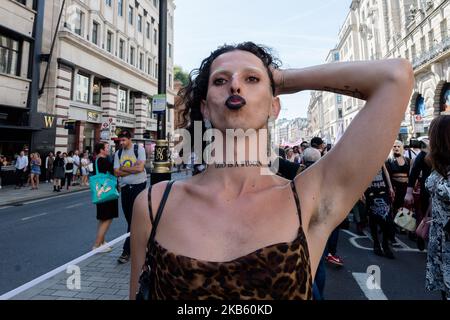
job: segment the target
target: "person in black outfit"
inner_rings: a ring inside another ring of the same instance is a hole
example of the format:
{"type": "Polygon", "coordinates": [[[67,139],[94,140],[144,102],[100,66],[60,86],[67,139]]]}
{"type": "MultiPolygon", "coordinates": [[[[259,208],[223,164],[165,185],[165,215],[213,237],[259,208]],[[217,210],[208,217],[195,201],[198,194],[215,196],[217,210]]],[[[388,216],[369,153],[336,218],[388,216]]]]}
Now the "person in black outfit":
{"type": "Polygon", "coordinates": [[[366,205],[369,218],[369,222],[370,230],[374,245],[373,250],[376,255],[381,256],[385,256],[391,259],[395,258],[389,244],[389,241],[392,236],[393,225],[393,221],[391,213],[391,203],[394,195],[394,191],[391,183],[390,182],[389,173],[384,165],[374,178],[369,187],[364,194],[366,201],[366,205]],[[379,227],[383,235],[382,242],[382,251],[378,235],[378,229],[379,227]]]}
{"type": "MultiPolygon", "coordinates": [[[[428,208],[430,196],[425,186],[425,182],[431,173],[432,169],[430,164],[427,162],[426,157],[428,153],[428,140],[424,139],[422,141],[422,150],[415,159],[410,174],[408,181],[408,186],[404,201],[405,205],[409,207],[414,207],[416,215],[417,225],[419,225],[423,218],[428,208]],[[419,196],[415,202],[414,195],[414,190],[416,187],[417,180],[419,180],[419,196]]],[[[417,246],[422,252],[425,248],[425,243],[423,239],[417,236],[417,246]]]]}
{"type": "MultiPolygon", "coordinates": [[[[97,207],[97,220],[99,221],[97,230],[97,234],[93,250],[105,244],[105,236],[114,218],[118,218],[118,199],[102,203],[96,205],[97,207]]],[[[109,145],[106,143],[99,143],[95,145],[96,163],[94,163],[94,175],[97,174],[97,167],[99,173],[106,173],[108,172],[114,175],[113,162],[108,161],[109,149],[109,145]]],[[[110,251],[110,247],[105,250],[110,251]]]]}
{"type": "Polygon", "coordinates": [[[54,186],[54,192],[59,192],[61,191],[62,179],[64,179],[65,175],[65,171],[64,167],[65,163],[64,164],[64,159],[61,155],[61,151],[57,151],[55,159],[53,164],[54,186]]]}

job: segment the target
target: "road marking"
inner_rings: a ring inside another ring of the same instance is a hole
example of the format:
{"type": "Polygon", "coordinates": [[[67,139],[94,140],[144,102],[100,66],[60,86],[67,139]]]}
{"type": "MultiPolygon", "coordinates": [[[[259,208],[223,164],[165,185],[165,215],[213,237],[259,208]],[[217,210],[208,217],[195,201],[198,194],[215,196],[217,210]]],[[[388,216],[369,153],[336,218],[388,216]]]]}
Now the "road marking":
{"type": "Polygon", "coordinates": [[[359,244],[358,244],[356,240],[358,239],[362,239],[367,238],[367,235],[361,236],[362,235],[358,235],[348,230],[340,230],[351,236],[351,237],[349,240],[350,243],[355,247],[359,249],[372,251],[373,249],[374,248],[369,248],[362,246],[359,244]]]}
{"type": "Polygon", "coordinates": [[[73,260],[29,282],[0,296],[0,300],[7,300],[31,288],[52,277],[62,272],[66,271],[68,266],[76,265],[85,260],[91,257],[105,249],[109,246],[112,246],[117,243],[125,239],[129,236],[129,232],[115,239],[96,249],[89,252],[88,253],[73,260]]]}
{"type": "Polygon", "coordinates": [[[23,205],[25,205],[37,203],[45,201],[52,200],[57,198],[61,198],[69,196],[76,194],[80,194],[91,191],[89,190],[84,190],[82,191],[72,192],[68,194],[59,195],[51,196],[47,198],[36,200],[24,202],[23,205]]]}
{"type": "MultiPolygon", "coordinates": [[[[363,231],[365,235],[363,237],[362,235],[358,235],[348,230],[341,230],[351,236],[349,240],[350,243],[355,247],[362,250],[368,250],[372,251],[373,249],[372,247],[368,248],[358,244],[356,240],[360,239],[364,239],[368,238],[369,239],[373,242],[373,240],[370,234],[365,230],[363,231]]],[[[428,251],[426,250],[420,251],[419,249],[415,249],[410,247],[399,239],[400,238],[396,237],[396,242],[400,244],[401,248],[396,248],[398,247],[391,246],[392,250],[396,251],[397,252],[401,251],[404,252],[410,252],[425,253],[428,251]]]]}
{"type": "Polygon", "coordinates": [[[84,203],[79,203],[77,204],[76,204],[65,207],[65,209],[70,209],[85,205],[84,203]]]}
{"type": "Polygon", "coordinates": [[[7,206],[3,207],[0,207],[0,210],[8,209],[14,207],[12,206],[7,206]]]}
{"type": "Polygon", "coordinates": [[[37,215],[26,217],[21,219],[21,221],[26,221],[37,217],[44,216],[49,214],[49,212],[45,212],[37,215]]]}
{"type": "Polygon", "coordinates": [[[368,274],[366,273],[352,273],[353,276],[356,281],[366,297],[370,300],[388,300],[388,299],[381,289],[369,289],[367,285],[368,278],[368,274]]]}

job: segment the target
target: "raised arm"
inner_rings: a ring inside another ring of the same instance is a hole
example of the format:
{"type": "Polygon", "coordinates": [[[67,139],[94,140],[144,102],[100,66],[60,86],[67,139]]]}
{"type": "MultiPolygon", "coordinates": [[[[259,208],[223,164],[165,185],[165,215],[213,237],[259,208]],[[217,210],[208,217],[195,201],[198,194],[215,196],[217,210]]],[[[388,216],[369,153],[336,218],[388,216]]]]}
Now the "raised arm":
{"type": "Polygon", "coordinates": [[[296,178],[304,217],[305,229],[314,237],[315,249],[321,253],[331,231],[343,221],[354,204],[367,187],[382,165],[397,134],[411,95],[414,80],[411,64],[404,58],[378,61],[333,63],[304,69],[275,72],[275,82],[279,84],[278,94],[297,92],[303,90],[319,90],[332,92],[367,100],[366,105],[358,114],[347,129],[340,141],[316,164],[296,178]]]}

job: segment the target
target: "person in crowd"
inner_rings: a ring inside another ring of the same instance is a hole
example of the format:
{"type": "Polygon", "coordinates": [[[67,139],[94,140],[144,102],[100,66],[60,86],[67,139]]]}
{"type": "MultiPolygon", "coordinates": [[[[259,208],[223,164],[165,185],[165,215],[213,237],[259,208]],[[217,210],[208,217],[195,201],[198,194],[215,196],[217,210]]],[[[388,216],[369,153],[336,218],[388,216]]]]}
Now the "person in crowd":
{"type": "MultiPolygon", "coordinates": [[[[415,213],[418,226],[424,217],[429,205],[429,198],[430,196],[425,186],[425,182],[431,173],[431,164],[427,156],[429,152],[429,139],[427,138],[420,139],[422,148],[415,159],[408,180],[408,186],[404,201],[404,206],[410,208],[414,208],[415,213]]],[[[426,245],[424,239],[417,237],[417,245],[419,250],[423,251],[426,245]]]]}
{"type": "Polygon", "coordinates": [[[291,162],[295,163],[296,161],[296,155],[295,155],[293,150],[292,148],[288,148],[286,152],[286,159],[291,162]]]}
{"type": "Polygon", "coordinates": [[[429,132],[430,146],[430,152],[428,157],[432,165],[432,172],[425,182],[426,187],[431,197],[431,202],[430,207],[432,220],[429,231],[429,239],[427,255],[426,276],[426,288],[430,291],[440,291],[444,300],[450,300],[450,156],[450,115],[444,115],[436,118],[431,123],[429,132]]]}
{"type": "Polygon", "coordinates": [[[384,165],[377,174],[364,194],[368,213],[370,230],[373,242],[373,251],[376,255],[385,256],[390,259],[394,259],[394,255],[390,247],[389,242],[393,226],[393,222],[391,210],[391,205],[394,195],[394,190],[391,183],[388,171],[384,165]],[[382,245],[381,247],[378,235],[380,229],[382,233],[382,245]]]}
{"type": "MultiPolygon", "coordinates": [[[[397,214],[398,210],[404,206],[404,199],[407,191],[411,160],[404,157],[404,152],[403,143],[397,139],[394,143],[390,156],[386,162],[385,165],[388,171],[392,185],[394,190],[393,211],[393,217],[397,214]]],[[[395,235],[393,231],[392,238],[393,244],[396,245],[395,235]]],[[[401,229],[400,232],[404,232],[401,229]]]]}
{"type": "MultiPolygon", "coordinates": [[[[109,229],[113,219],[118,218],[119,214],[118,205],[118,200],[116,199],[96,205],[97,211],[97,217],[98,223],[97,234],[93,249],[94,250],[106,244],[105,239],[106,234],[109,229]]],[[[94,166],[94,175],[98,173],[108,173],[114,174],[113,163],[108,161],[109,150],[109,145],[105,143],[97,143],[94,149],[96,156],[96,160],[94,166]],[[98,167],[98,172],[96,171],[98,167]]],[[[81,162],[82,168],[83,170],[83,159],[88,161],[88,155],[89,154],[85,153],[81,162]]],[[[111,251],[111,248],[107,247],[104,251],[111,251]]]]}
{"type": "Polygon", "coordinates": [[[69,190],[69,189],[72,184],[73,177],[74,163],[73,157],[74,153],[73,151],[70,151],[67,156],[66,155],[64,159],[65,163],[65,175],[66,189],[69,190]]]}
{"type": "Polygon", "coordinates": [[[298,164],[302,163],[301,162],[301,154],[299,146],[294,146],[293,148],[294,158],[294,162],[298,164]]]}
{"type": "Polygon", "coordinates": [[[16,158],[15,167],[16,170],[15,173],[16,184],[15,189],[19,189],[24,186],[23,185],[24,181],[24,177],[27,171],[28,167],[28,158],[25,154],[25,151],[21,150],[20,155],[16,158]]]}
{"type": "Polygon", "coordinates": [[[55,159],[53,163],[54,175],[54,179],[53,184],[54,188],[53,191],[56,192],[61,192],[61,189],[64,184],[62,184],[62,181],[65,177],[65,157],[66,156],[62,155],[61,151],[57,151],[55,159]]]}
{"type": "Polygon", "coordinates": [[[80,180],[81,172],[80,167],[81,169],[81,160],[79,150],[75,150],[75,151],[72,156],[73,162],[73,168],[72,185],[80,184],[80,180]]]}
{"type": "MultiPolygon", "coordinates": [[[[121,192],[121,198],[122,208],[128,225],[127,232],[130,232],[132,220],[133,208],[136,197],[146,188],[147,182],[147,176],[145,168],[146,156],[144,148],[132,142],[132,136],[130,130],[122,130],[119,135],[121,149],[116,152],[114,160],[114,171],[116,176],[119,177],[119,181],[121,192]]],[[[129,262],[131,250],[130,247],[130,238],[128,237],[125,241],[122,253],[118,260],[121,264],[129,262]]]]}
{"type": "Polygon", "coordinates": [[[46,183],[50,182],[51,184],[53,181],[53,175],[54,173],[53,166],[55,158],[53,153],[51,151],[46,158],[45,160],[46,178],[46,183]]]}
{"type": "MultiPolygon", "coordinates": [[[[301,69],[280,70],[267,49],[250,42],[221,47],[204,60],[196,75],[181,93],[190,130],[194,130],[194,121],[210,121],[213,127],[222,133],[222,145],[226,150],[226,129],[252,129],[259,132],[267,131],[269,119],[278,117],[281,108],[279,95],[308,90],[324,90],[352,95],[367,100],[365,107],[352,122],[336,146],[324,157],[290,181],[276,175],[261,174],[262,166],[246,166],[244,162],[239,166],[211,165],[203,172],[191,178],[175,182],[161,182],[140,193],[134,204],[131,237],[132,260],[130,282],[130,298],[134,299],[139,288],[139,275],[145,271],[140,288],[147,289],[152,299],[311,299],[313,281],[328,239],[335,228],[342,222],[381,166],[398,131],[411,95],[414,77],[411,65],[407,60],[401,59],[336,63],[301,69]]],[[[235,155],[234,161],[238,161],[237,152],[239,145],[228,152],[235,155]]],[[[219,146],[218,137],[213,143],[219,146]]],[[[263,143],[259,148],[268,149],[263,143]]]]}
{"type": "Polygon", "coordinates": [[[29,160],[25,177],[26,177],[26,182],[25,187],[29,187],[31,184],[31,164],[35,157],[35,155],[34,153],[30,153],[29,158],[29,160]]]}
{"type": "Polygon", "coordinates": [[[36,191],[39,187],[39,180],[41,173],[41,161],[40,154],[36,152],[31,160],[31,171],[30,176],[31,180],[31,189],[36,191]]]}
{"type": "Polygon", "coordinates": [[[90,172],[89,171],[89,166],[91,162],[90,161],[87,153],[84,153],[80,162],[81,168],[82,179],[81,186],[87,186],[89,185],[88,181],[90,172]]]}
{"type": "Polygon", "coordinates": [[[321,152],[322,156],[323,156],[326,151],[327,144],[324,142],[322,138],[318,137],[315,137],[311,139],[311,144],[310,144],[312,148],[316,148],[317,149],[321,152]]]}

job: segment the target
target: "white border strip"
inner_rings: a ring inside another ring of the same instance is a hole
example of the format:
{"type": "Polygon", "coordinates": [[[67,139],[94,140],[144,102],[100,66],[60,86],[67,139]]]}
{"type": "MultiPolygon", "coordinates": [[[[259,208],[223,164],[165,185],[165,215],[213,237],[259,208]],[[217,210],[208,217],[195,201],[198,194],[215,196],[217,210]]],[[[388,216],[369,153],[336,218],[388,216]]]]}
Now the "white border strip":
{"type": "Polygon", "coordinates": [[[67,269],[67,267],[71,265],[75,265],[93,256],[98,253],[101,253],[102,250],[119,242],[125,239],[129,236],[129,232],[111,241],[100,247],[61,266],[23,285],[4,294],[0,296],[0,300],[7,300],[29,289],[67,269]]]}

